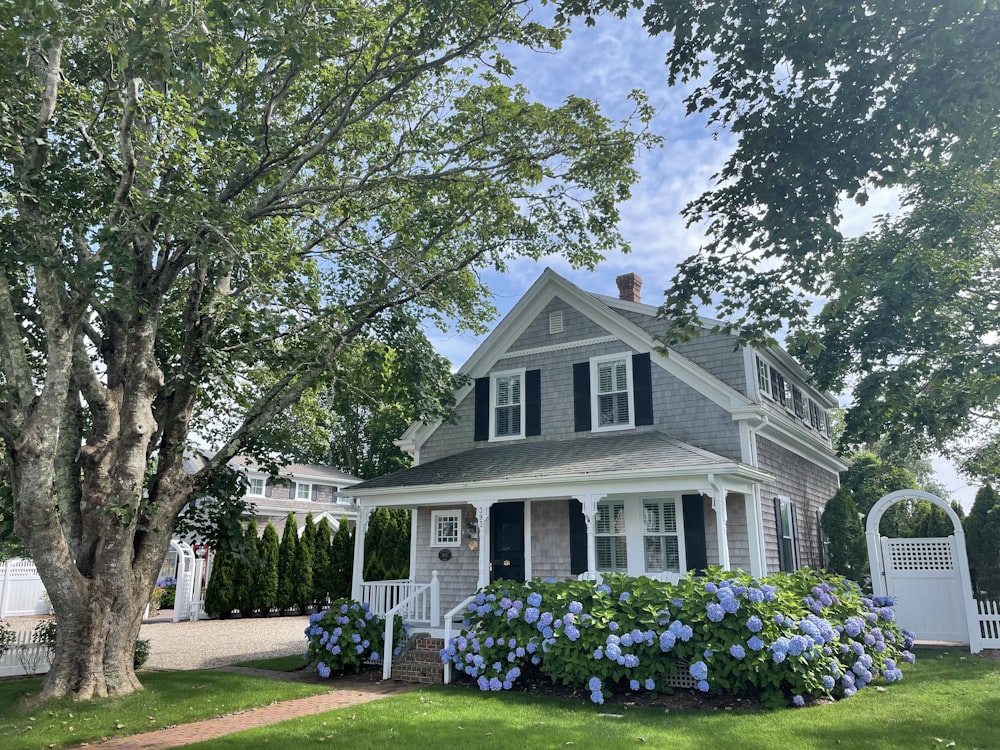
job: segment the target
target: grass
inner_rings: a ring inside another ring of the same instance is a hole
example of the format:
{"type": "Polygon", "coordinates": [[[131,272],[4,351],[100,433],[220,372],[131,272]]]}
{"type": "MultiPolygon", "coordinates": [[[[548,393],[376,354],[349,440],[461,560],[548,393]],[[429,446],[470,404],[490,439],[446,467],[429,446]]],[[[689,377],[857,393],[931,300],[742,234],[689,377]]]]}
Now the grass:
{"type": "MultiPolygon", "coordinates": [[[[891,748],[933,748],[963,750],[1000,748],[1000,663],[959,653],[927,650],[918,653],[917,664],[906,667],[904,680],[881,692],[869,687],[849,700],[803,708],[765,712],[655,709],[537,697],[518,693],[482,694],[475,690],[442,686],[236,734],[190,747],[216,749],[267,746],[305,748],[345,743],[354,750],[384,749],[388,743],[405,742],[408,750],[457,746],[471,750],[571,747],[575,748],[666,747],[696,750],[772,750],[776,748],[821,749],[843,746],[857,750],[891,748]]],[[[145,691],[128,697],[83,703],[55,702],[26,711],[20,701],[39,692],[40,678],[0,681],[0,747],[9,750],[71,747],[109,737],[133,734],[325,691],[335,685],[304,685],[214,671],[143,673],[145,691]]],[[[290,670],[302,664],[300,655],[243,663],[249,666],[290,670]]]]}
{"type": "Polygon", "coordinates": [[[267,746],[300,748],[342,746],[358,750],[381,748],[403,741],[408,749],[455,747],[474,750],[525,748],[530,750],[570,746],[574,748],[665,747],[699,750],[771,750],[775,748],[818,749],[845,746],[853,749],[910,748],[954,748],[958,750],[1000,748],[1000,663],[953,652],[922,651],[916,664],[906,668],[904,680],[881,692],[871,686],[847,701],[772,712],[677,710],[629,707],[613,704],[600,705],[513,693],[485,694],[460,688],[436,687],[388,699],[240,733],[192,746],[203,750],[267,746]]]}
{"type": "Polygon", "coordinates": [[[89,702],[55,701],[39,706],[25,707],[25,700],[37,695],[41,686],[41,678],[0,681],[0,747],[4,750],[32,750],[70,747],[106,738],[152,731],[170,725],[182,724],[284,700],[327,692],[331,686],[290,683],[211,670],[204,671],[140,673],[145,690],[129,696],[89,702]]]}
{"type": "Polygon", "coordinates": [[[307,664],[300,653],[292,655],[239,662],[235,666],[254,668],[283,672],[290,672],[302,669],[307,664]]]}

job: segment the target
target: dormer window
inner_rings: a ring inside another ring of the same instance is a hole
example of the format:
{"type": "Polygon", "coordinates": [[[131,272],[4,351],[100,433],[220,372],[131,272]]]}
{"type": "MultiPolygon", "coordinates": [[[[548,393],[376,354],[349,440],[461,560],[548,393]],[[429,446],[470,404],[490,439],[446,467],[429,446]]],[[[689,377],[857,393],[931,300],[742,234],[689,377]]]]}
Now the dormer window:
{"type": "Polygon", "coordinates": [[[633,415],[634,411],[632,385],[632,357],[628,353],[609,357],[595,358],[591,360],[591,381],[593,385],[592,410],[594,421],[593,430],[626,429],[634,426],[633,415]]]}
{"type": "Polygon", "coordinates": [[[312,500],[312,484],[296,482],[295,485],[295,500],[312,500]]]}
{"type": "Polygon", "coordinates": [[[265,494],[265,478],[261,477],[250,477],[248,481],[248,495],[258,497],[263,497],[265,494]]]}
{"type": "Polygon", "coordinates": [[[491,440],[515,439],[524,437],[524,370],[495,373],[491,379],[491,440]]]}

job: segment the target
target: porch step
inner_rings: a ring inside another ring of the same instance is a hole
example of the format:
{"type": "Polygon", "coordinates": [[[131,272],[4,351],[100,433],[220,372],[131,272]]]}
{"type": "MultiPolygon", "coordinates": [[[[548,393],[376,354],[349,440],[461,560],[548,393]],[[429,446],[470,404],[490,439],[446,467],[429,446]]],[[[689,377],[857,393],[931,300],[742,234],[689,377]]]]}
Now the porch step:
{"type": "Polygon", "coordinates": [[[419,635],[411,638],[401,654],[393,659],[392,668],[392,678],[400,681],[430,684],[438,684],[443,682],[443,665],[441,659],[440,652],[444,645],[443,639],[419,635]]]}

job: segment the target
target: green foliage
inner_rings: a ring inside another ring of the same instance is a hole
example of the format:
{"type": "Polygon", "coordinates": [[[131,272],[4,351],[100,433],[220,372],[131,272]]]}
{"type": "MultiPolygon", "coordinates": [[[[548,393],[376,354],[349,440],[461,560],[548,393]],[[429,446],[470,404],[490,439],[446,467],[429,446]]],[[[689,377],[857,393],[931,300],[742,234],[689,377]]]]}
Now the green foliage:
{"type": "Polygon", "coordinates": [[[15,631],[4,621],[0,619],[0,657],[4,654],[15,641],[16,637],[15,631]]]}
{"type": "Polygon", "coordinates": [[[239,559],[238,574],[236,578],[235,605],[243,617],[250,617],[259,606],[258,600],[259,596],[257,589],[261,578],[260,570],[262,562],[258,548],[258,532],[256,518],[251,517],[245,529],[242,547],[244,552],[243,556],[239,559]]]}
{"type": "Polygon", "coordinates": [[[300,614],[306,614],[313,601],[313,591],[312,586],[313,574],[312,555],[309,540],[300,537],[294,551],[293,566],[293,586],[292,599],[300,614]]]}
{"type": "Polygon", "coordinates": [[[864,582],[870,574],[864,527],[856,504],[850,492],[843,487],[827,502],[821,517],[821,526],[828,540],[827,555],[827,569],[831,572],[839,574],[854,581],[864,582]]]}
{"type": "MultiPolygon", "coordinates": [[[[335,673],[342,673],[352,666],[356,673],[365,661],[379,661],[385,637],[385,619],[372,613],[365,604],[345,598],[333,601],[328,610],[312,615],[306,633],[309,643],[307,657],[309,664],[315,664],[321,677],[326,678],[335,673]]],[[[395,615],[393,648],[396,655],[408,636],[408,627],[399,615],[395,615]]]]}
{"type": "Polygon", "coordinates": [[[234,554],[225,550],[220,550],[215,556],[210,577],[206,589],[204,601],[205,611],[210,615],[221,618],[227,618],[237,606],[236,595],[236,582],[235,577],[239,563],[234,554]]]}
{"type": "Polygon", "coordinates": [[[393,580],[407,578],[409,574],[410,527],[410,510],[380,507],[371,514],[365,537],[365,557],[364,580],[393,580]]]}
{"type": "Polygon", "coordinates": [[[319,610],[325,608],[330,598],[330,546],[332,542],[332,533],[328,520],[325,515],[316,526],[312,551],[313,574],[312,581],[312,588],[314,603],[319,610]]]}
{"type": "Polygon", "coordinates": [[[267,616],[277,605],[279,552],[279,542],[276,530],[273,524],[269,521],[264,530],[258,546],[260,563],[258,570],[259,577],[255,588],[257,596],[255,607],[262,615],[267,616]]]}
{"type": "Polygon", "coordinates": [[[966,543],[969,565],[972,570],[974,589],[980,597],[987,599],[1000,600],[1000,494],[990,485],[984,485],[977,493],[973,506],[965,522],[966,543]]]}
{"type": "Polygon", "coordinates": [[[330,596],[332,600],[348,597],[351,593],[354,559],[354,533],[346,518],[341,518],[340,523],[332,541],[330,551],[330,596]]]}
{"type": "Polygon", "coordinates": [[[591,582],[498,582],[479,591],[466,616],[467,627],[446,646],[445,656],[458,670],[476,679],[481,690],[509,689],[529,663],[557,682],[589,689],[594,703],[603,703],[605,695],[623,689],[667,692],[670,678],[691,677],[701,690],[755,696],[770,708],[817,698],[848,697],[881,675],[887,683],[902,679],[896,660],[911,660],[912,635],[900,630],[886,601],[862,596],[857,585],[838,577],[822,576],[806,569],[761,580],[711,567],[703,578],[682,580],[678,586],[614,574],[598,585],[591,582]]]}
{"type": "Polygon", "coordinates": [[[286,518],[278,553],[276,606],[279,611],[284,612],[289,610],[296,605],[296,558],[298,545],[297,526],[294,514],[290,512],[286,518]]]}

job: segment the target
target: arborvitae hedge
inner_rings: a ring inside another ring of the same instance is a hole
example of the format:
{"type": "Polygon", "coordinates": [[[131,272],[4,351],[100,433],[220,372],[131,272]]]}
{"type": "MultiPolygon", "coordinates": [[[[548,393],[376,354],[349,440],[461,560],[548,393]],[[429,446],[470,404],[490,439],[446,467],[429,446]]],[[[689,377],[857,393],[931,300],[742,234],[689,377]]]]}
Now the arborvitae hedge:
{"type": "Polygon", "coordinates": [[[821,526],[828,540],[828,554],[827,569],[857,582],[863,582],[869,574],[868,556],[864,530],[859,511],[851,493],[842,487],[827,503],[821,517],[821,526]]]}
{"type": "Polygon", "coordinates": [[[313,541],[312,555],[313,569],[312,585],[314,602],[319,609],[325,608],[329,601],[330,581],[330,557],[331,529],[327,518],[323,517],[317,525],[313,541]]]}
{"type": "Polygon", "coordinates": [[[206,612],[210,615],[221,618],[227,618],[235,607],[235,590],[234,573],[235,563],[233,555],[227,551],[220,551],[216,555],[206,591],[204,606],[206,612]]]}
{"type": "Polygon", "coordinates": [[[273,524],[269,521],[265,528],[258,546],[258,555],[260,562],[257,572],[256,600],[255,607],[263,616],[267,616],[276,605],[277,599],[278,579],[279,542],[276,530],[273,524]]]}
{"type": "Polygon", "coordinates": [[[312,566],[312,555],[308,538],[300,538],[296,547],[294,559],[293,594],[294,603],[300,614],[305,614],[313,602],[312,582],[313,571],[312,566]]]}
{"type": "Polygon", "coordinates": [[[290,610],[297,605],[296,593],[296,553],[298,546],[297,528],[294,515],[290,512],[286,519],[279,549],[278,564],[278,582],[276,602],[276,607],[282,612],[290,610]]]}
{"type": "Polygon", "coordinates": [[[330,601],[350,597],[353,572],[354,536],[347,519],[342,517],[330,548],[330,601]]]}
{"type": "Polygon", "coordinates": [[[250,617],[258,607],[256,588],[259,584],[259,571],[261,564],[258,548],[258,531],[256,519],[252,517],[248,523],[244,532],[244,549],[245,557],[239,560],[236,567],[235,594],[235,606],[240,612],[243,617],[250,617]]]}

